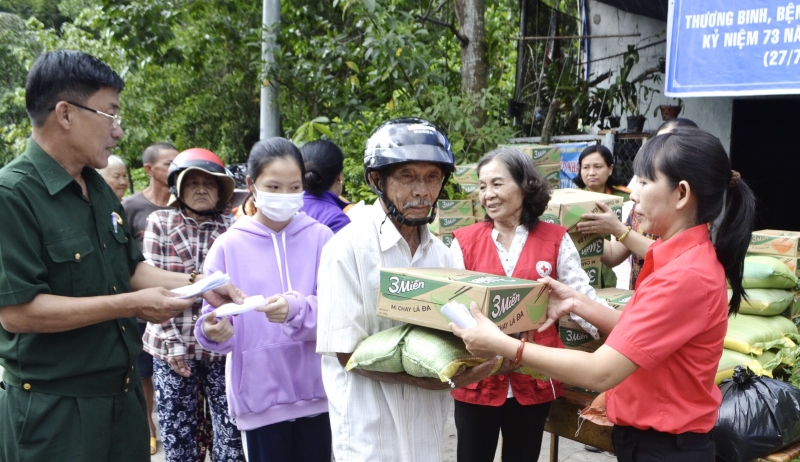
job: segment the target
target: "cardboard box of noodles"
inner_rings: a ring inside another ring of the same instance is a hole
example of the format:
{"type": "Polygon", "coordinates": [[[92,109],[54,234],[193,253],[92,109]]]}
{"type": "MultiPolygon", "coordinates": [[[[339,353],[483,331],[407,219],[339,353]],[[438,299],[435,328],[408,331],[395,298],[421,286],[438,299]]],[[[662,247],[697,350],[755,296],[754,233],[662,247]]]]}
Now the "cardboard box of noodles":
{"type": "Polygon", "coordinates": [[[471,215],[466,217],[452,217],[454,218],[437,217],[432,223],[428,225],[429,230],[434,234],[442,235],[445,234],[451,234],[455,230],[475,223],[475,219],[471,215]]]}
{"type": "Polygon", "coordinates": [[[453,239],[453,234],[451,233],[446,233],[448,234],[443,234],[439,235],[435,234],[433,235],[440,240],[446,245],[447,245],[449,248],[452,243],[453,239]]]}
{"type": "Polygon", "coordinates": [[[585,258],[581,258],[581,266],[588,276],[590,285],[596,288],[600,286],[600,274],[602,265],[600,256],[594,256],[596,257],[585,258]]]}
{"type": "Polygon", "coordinates": [[[441,199],[437,201],[438,212],[438,217],[443,218],[448,218],[471,217],[473,216],[472,200],[445,200],[441,199]]]}
{"type": "Polygon", "coordinates": [[[602,289],[597,289],[596,293],[598,297],[608,302],[611,307],[618,310],[622,310],[632,297],[634,292],[633,290],[613,288],[606,288],[602,289]]]}
{"type": "Polygon", "coordinates": [[[767,229],[752,232],[750,244],[747,252],[754,253],[792,257],[800,257],[800,232],[767,229]]]}
{"type": "Polygon", "coordinates": [[[554,164],[542,164],[536,166],[538,170],[549,184],[558,184],[560,179],[561,166],[559,162],[554,164]]]}
{"type": "Polygon", "coordinates": [[[554,146],[530,144],[513,144],[511,145],[501,145],[497,147],[509,147],[518,149],[525,154],[532,158],[535,164],[553,164],[560,163],[561,159],[561,153],[558,146],[554,146]]]}
{"type": "Polygon", "coordinates": [[[545,322],[548,299],[548,293],[545,285],[532,281],[451,268],[385,268],[380,271],[380,292],[377,305],[377,315],[417,325],[449,331],[447,318],[441,314],[441,306],[452,300],[458,301],[468,307],[474,300],[488,318],[497,324],[504,333],[513,333],[536,329],[545,322]]]}
{"type": "Polygon", "coordinates": [[[471,164],[457,165],[455,168],[454,179],[457,183],[462,184],[474,184],[478,183],[477,166],[476,162],[471,164]]]}
{"type": "Polygon", "coordinates": [[[464,183],[459,185],[462,191],[465,195],[465,199],[472,200],[479,200],[479,184],[472,184],[464,183]]]}
{"type": "Polygon", "coordinates": [[[579,232],[574,233],[570,233],[569,236],[576,247],[580,258],[599,257],[603,255],[605,239],[603,235],[595,234],[589,234],[585,235],[579,232]]]}
{"type": "Polygon", "coordinates": [[[546,222],[558,224],[567,228],[570,233],[577,232],[576,224],[581,221],[582,215],[588,213],[602,213],[596,204],[597,200],[603,202],[611,208],[617,215],[620,220],[623,201],[621,197],[575,189],[559,189],[553,191],[551,199],[545,211],[540,219],[546,222]]]}
{"type": "Polygon", "coordinates": [[[486,217],[486,212],[482,205],[481,205],[479,200],[472,200],[473,208],[473,215],[475,218],[476,222],[482,221],[486,217]]]}
{"type": "MultiPolygon", "coordinates": [[[[607,335],[601,334],[598,339],[594,339],[590,334],[585,331],[567,315],[559,318],[559,335],[566,348],[590,352],[594,352],[605,342],[607,335]]],[[[633,295],[633,291],[620,289],[598,289],[596,292],[599,298],[606,300],[611,307],[617,310],[622,311],[627,303],[633,295]]]]}

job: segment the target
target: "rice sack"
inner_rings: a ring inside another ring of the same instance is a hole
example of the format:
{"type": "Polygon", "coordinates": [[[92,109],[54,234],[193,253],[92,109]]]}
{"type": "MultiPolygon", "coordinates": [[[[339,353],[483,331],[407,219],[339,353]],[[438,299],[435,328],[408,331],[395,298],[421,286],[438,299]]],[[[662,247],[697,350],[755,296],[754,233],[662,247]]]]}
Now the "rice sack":
{"type": "Polygon", "coordinates": [[[408,325],[401,325],[379,332],[362,341],[351,356],[346,366],[346,370],[349,371],[354,368],[371,371],[393,373],[403,372],[402,355],[401,351],[404,339],[412,326],[408,325]]]}
{"type": "Polygon", "coordinates": [[[781,316],[758,316],[739,314],[728,319],[728,329],[724,341],[724,348],[747,354],[759,356],[766,350],[777,348],[794,347],[795,343],[788,337],[797,338],[797,326],[790,320],[781,316]]]}
{"type": "MultiPolygon", "coordinates": [[[[794,295],[791,291],[783,289],[745,289],[746,298],[743,298],[740,305],[739,313],[748,315],[771,316],[782,314],[794,301],[794,295]]],[[[729,288],[728,293],[728,300],[730,301],[732,292],[729,288]]]]}
{"type": "Polygon", "coordinates": [[[742,284],[745,289],[754,288],[771,288],[790,289],[795,288],[798,284],[798,278],[783,262],[776,258],[768,256],[756,255],[746,256],[744,261],[743,278],[742,284]]]}

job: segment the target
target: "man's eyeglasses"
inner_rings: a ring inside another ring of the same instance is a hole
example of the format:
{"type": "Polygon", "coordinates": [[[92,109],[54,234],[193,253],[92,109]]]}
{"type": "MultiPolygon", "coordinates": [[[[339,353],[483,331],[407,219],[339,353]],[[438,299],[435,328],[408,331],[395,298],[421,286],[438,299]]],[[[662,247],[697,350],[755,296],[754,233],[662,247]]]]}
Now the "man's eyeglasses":
{"type": "MultiPolygon", "coordinates": [[[[69,104],[104,116],[112,120],[112,124],[111,128],[113,129],[117,128],[121,126],[122,118],[120,115],[113,115],[105,113],[95,109],[90,108],[74,102],[68,101],[64,101],[69,104]]],[[[55,109],[55,106],[49,109],[51,111],[55,109]]]]}

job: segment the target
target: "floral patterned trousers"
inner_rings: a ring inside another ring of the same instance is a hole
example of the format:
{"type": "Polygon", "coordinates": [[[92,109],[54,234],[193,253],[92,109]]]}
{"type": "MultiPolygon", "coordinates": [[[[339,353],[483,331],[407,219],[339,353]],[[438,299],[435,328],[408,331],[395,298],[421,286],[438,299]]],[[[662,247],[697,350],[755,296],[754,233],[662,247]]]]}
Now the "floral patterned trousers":
{"type": "Polygon", "coordinates": [[[225,391],[225,361],[214,361],[186,360],[187,365],[191,368],[191,376],[187,378],[181,376],[174,372],[166,361],[154,357],[154,373],[153,377],[160,430],[166,458],[170,462],[198,461],[199,452],[198,441],[198,394],[202,386],[210,409],[213,428],[213,447],[211,451],[211,459],[215,462],[245,462],[240,433],[229,414],[225,391]]]}

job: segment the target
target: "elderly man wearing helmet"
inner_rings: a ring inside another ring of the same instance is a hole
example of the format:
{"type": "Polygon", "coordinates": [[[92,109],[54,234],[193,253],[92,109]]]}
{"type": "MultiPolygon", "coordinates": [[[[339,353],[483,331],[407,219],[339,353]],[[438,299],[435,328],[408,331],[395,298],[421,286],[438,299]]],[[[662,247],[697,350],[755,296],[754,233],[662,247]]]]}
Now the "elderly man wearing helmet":
{"type": "MultiPolygon", "coordinates": [[[[318,280],[318,325],[317,352],[322,354],[322,379],[328,396],[334,455],[338,462],[377,460],[426,462],[441,460],[443,432],[450,397],[442,391],[450,386],[438,380],[413,377],[403,373],[385,373],[356,370],[345,373],[344,366],[360,342],[369,336],[403,323],[376,316],[376,306],[379,288],[379,270],[383,267],[452,267],[453,263],[447,247],[431,235],[426,225],[434,219],[432,212],[443,185],[454,169],[454,157],[447,137],[430,122],[413,118],[391,120],[378,127],[367,142],[364,161],[366,181],[379,198],[363,219],[354,221],[336,234],[323,249],[318,280]]],[[[462,387],[488,377],[496,364],[493,360],[454,376],[455,387],[462,387]]]]}
{"type": "MultiPolygon", "coordinates": [[[[225,356],[202,348],[194,336],[194,326],[203,305],[198,301],[178,316],[162,323],[149,323],[143,338],[144,349],[154,356],[154,383],[160,428],[167,461],[197,461],[205,448],[198,448],[198,392],[202,392],[208,400],[214,432],[212,460],[244,461],[240,434],[229,417],[225,391],[225,356]]],[[[211,151],[200,148],[192,148],[180,153],[171,164],[168,175],[168,185],[172,194],[169,204],[173,208],[155,211],[148,216],[143,243],[143,253],[148,263],[166,270],[190,274],[192,279],[201,273],[204,260],[212,244],[232,223],[232,218],[221,213],[233,195],[235,181],[227,173],[221,160],[211,151]]]]}

